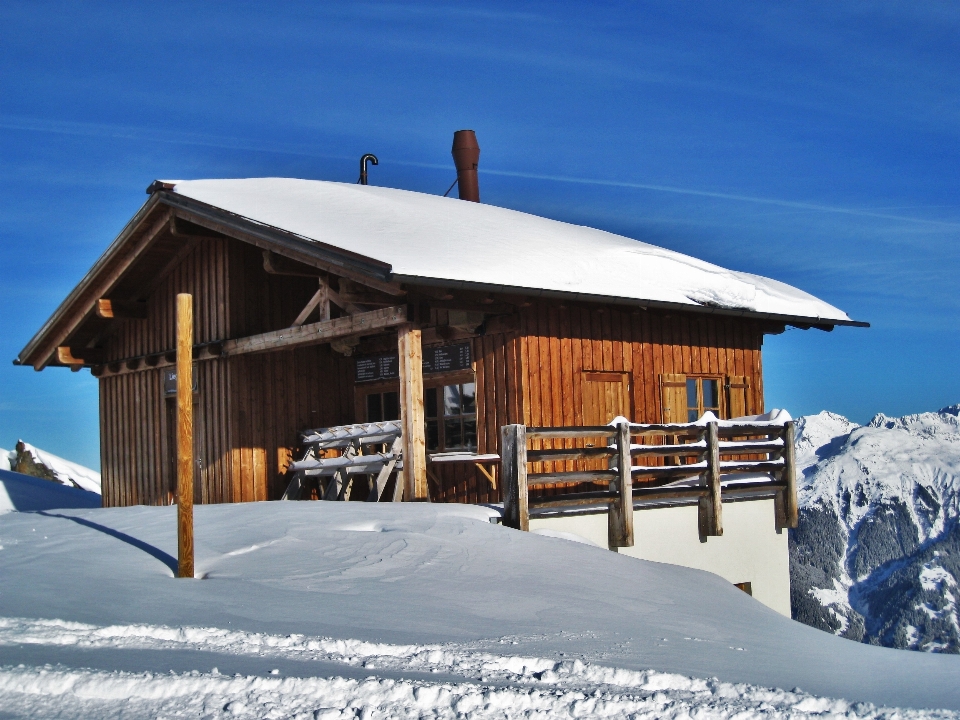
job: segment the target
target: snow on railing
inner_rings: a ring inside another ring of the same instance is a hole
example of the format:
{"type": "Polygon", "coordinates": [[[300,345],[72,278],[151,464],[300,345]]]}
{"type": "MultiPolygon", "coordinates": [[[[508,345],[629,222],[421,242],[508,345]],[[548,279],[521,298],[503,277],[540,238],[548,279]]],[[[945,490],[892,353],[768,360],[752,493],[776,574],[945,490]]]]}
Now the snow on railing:
{"type": "Polygon", "coordinates": [[[710,412],[691,424],[636,424],[619,417],[606,426],[574,427],[527,427],[519,424],[502,427],[502,467],[505,525],[528,531],[530,510],[608,504],[608,541],[611,548],[633,546],[633,507],[674,500],[696,500],[699,507],[699,530],[702,538],[723,535],[722,499],[774,494],[778,527],[797,527],[795,424],[786,412],[776,411],[766,415],[720,421],[710,412]],[[529,488],[591,483],[598,489],[565,488],[560,494],[531,496],[529,488]],[[528,472],[529,463],[562,463],[559,470],[528,472]],[[607,443],[598,447],[585,443],[589,438],[607,443]],[[634,443],[631,438],[654,440],[650,443],[634,443]],[[639,458],[649,459],[643,464],[633,464],[639,458]],[[531,440],[541,447],[527,448],[531,440]],[[559,444],[564,447],[545,448],[541,446],[559,444]],[[581,466],[606,464],[606,468],[581,466]],[[569,469],[578,463],[582,469],[569,469]]]}

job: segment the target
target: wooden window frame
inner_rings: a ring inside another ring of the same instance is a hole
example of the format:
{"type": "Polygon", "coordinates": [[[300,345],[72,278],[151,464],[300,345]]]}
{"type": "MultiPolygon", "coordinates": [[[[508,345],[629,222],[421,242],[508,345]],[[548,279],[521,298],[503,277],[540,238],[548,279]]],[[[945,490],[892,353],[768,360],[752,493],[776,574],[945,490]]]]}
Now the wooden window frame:
{"type": "MultiPolygon", "coordinates": [[[[399,381],[395,380],[355,383],[354,389],[355,411],[356,422],[367,422],[367,395],[376,393],[393,392],[399,392],[399,381]]],[[[470,369],[447,373],[440,373],[424,375],[424,394],[430,388],[442,388],[448,385],[472,383],[477,387],[476,372],[470,369]]],[[[481,421],[481,399],[478,394],[476,398],[476,411],[475,415],[478,426],[481,421]]],[[[440,430],[441,450],[428,450],[428,452],[446,452],[443,434],[441,413],[439,418],[441,426],[440,430]]]]}
{"type": "Polygon", "coordinates": [[[367,395],[376,393],[395,392],[399,394],[400,388],[399,380],[389,380],[383,381],[359,383],[355,383],[355,421],[359,423],[367,422],[367,395]]]}
{"type": "MultiPolygon", "coordinates": [[[[695,380],[697,383],[698,392],[697,403],[697,418],[701,417],[706,410],[711,408],[705,408],[703,401],[702,380],[714,380],[717,384],[717,395],[718,405],[716,409],[718,414],[718,419],[726,419],[728,415],[727,409],[727,405],[724,391],[726,387],[725,377],[721,375],[701,374],[685,374],[686,381],[695,380]]],[[[688,394],[687,399],[687,411],[690,407],[690,399],[688,394]]],[[[686,421],[690,422],[689,416],[686,421]]]]}
{"type": "MultiPolygon", "coordinates": [[[[425,420],[428,419],[426,415],[426,392],[430,389],[439,389],[441,393],[444,386],[465,384],[472,383],[475,388],[475,404],[476,410],[474,414],[475,420],[479,428],[481,413],[481,399],[477,391],[476,373],[472,370],[464,370],[451,373],[424,375],[424,404],[425,420]]],[[[438,422],[439,449],[427,449],[428,453],[435,452],[470,451],[463,448],[447,449],[446,446],[443,426],[442,397],[438,397],[438,416],[435,418],[438,422]]]]}

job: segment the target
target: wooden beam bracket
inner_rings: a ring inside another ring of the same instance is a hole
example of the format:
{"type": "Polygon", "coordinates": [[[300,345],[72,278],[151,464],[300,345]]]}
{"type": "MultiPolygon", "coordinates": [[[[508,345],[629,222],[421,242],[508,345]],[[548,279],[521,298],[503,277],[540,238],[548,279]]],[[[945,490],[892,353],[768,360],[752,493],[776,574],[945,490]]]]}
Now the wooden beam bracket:
{"type": "Polygon", "coordinates": [[[97,302],[95,310],[98,317],[105,319],[147,319],[147,307],[145,302],[135,301],[114,300],[107,298],[100,298],[97,302]]]}

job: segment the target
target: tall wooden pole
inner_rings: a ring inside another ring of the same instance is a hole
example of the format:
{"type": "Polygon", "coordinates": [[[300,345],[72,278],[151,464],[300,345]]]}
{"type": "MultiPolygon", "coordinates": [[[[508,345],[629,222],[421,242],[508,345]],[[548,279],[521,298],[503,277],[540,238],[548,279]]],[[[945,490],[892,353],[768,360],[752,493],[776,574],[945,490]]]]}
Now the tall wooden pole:
{"type": "Polygon", "coordinates": [[[177,393],[177,480],[178,502],[178,578],[194,578],[193,506],[194,489],[193,426],[193,381],[192,377],[193,361],[193,315],[192,296],[188,294],[177,294],[176,335],[177,393]]]}
{"type": "Polygon", "coordinates": [[[398,327],[398,342],[403,458],[404,501],[429,501],[427,482],[425,444],[424,395],[422,368],[422,355],[421,330],[410,324],[398,327]]]}

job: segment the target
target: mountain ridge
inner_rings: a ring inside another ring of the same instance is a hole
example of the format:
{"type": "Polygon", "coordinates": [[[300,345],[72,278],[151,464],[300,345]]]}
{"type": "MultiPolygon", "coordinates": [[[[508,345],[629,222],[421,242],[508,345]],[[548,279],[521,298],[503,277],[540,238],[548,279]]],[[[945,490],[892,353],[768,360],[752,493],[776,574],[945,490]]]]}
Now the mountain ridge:
{"type": "Polygon", "coordinates": [[[960,563],[960,403],[932,412],[895,417],[878,414],[864,426],[827,411],[797,419],[797,443],[799,526],[790,532],[792,614],[794,619],[853,640],[885,646],[937,652],[960,653],[957,601],[960,563]]]}

